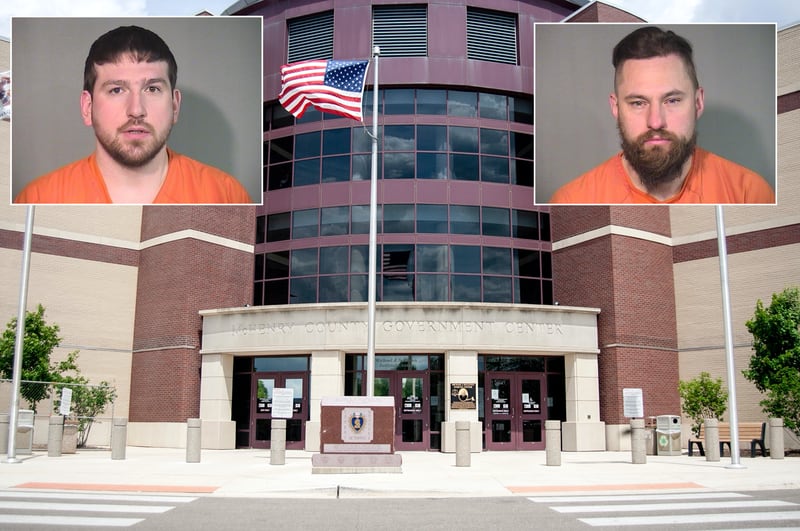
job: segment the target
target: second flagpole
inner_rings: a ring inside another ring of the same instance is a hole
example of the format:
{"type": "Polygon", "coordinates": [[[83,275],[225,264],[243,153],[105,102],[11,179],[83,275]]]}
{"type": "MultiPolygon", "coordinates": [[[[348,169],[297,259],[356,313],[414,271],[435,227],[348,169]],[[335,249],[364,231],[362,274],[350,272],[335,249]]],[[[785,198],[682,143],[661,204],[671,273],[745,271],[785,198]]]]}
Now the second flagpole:
{"type": "Polygon", "coordinates": [[[374,81],[373,86],[372,146],[370,190],[369,255],[368,292],[368,322],[367,355],[366,371],[367,371],[366,396],[374,396],[375,362],[376,296],[377,252],[377,190],[378,156],[378,104],[379,100],[378,79],[378,66],[380,49],[377,45],[373,50],[374,61],[373,66],[374,81]]]}

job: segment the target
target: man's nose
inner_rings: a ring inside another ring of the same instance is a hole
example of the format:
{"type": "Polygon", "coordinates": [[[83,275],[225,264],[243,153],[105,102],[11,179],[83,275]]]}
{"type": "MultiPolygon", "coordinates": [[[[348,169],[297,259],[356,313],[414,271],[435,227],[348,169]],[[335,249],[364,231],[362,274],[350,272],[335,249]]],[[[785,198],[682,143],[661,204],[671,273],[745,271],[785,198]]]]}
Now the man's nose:
{"type": "Polygon", "coordinates": [[[656,130],[665,128],[666,126],[665,111],[661,105],[651,105],[648,110],[647,120],[647,124],[648,128],[656,130]]]}
{"type": "Polygon", "coordinates": [[[127,114],[131,117],[136,118],[140,118],[146,115],[146,111],[142,94],[138,91],[131,91],[128,102],[127,114]]]}

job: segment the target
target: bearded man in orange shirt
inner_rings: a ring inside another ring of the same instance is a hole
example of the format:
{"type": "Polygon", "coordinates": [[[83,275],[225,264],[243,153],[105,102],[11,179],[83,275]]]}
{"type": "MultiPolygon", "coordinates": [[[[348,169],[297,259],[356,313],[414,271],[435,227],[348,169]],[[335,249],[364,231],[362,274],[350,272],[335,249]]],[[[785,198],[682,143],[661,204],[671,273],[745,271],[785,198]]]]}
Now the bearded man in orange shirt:
{"type": "Polygon", "coordinates": [[[696,146],[696,124],[704,109],[704,91],[698,82],[690,43],[673,32],[654,27],[645,27],[633,31],[614,47],[613,58],[615,91],[609,97],[611,112],[617,122],[622,144],[622,151],[600,165],[558,189],[551,199],[551,203],[589,204],[664,203],[774,203],[774,191],[759,174],[696,146]]]}
{"type": "Polygon", "coordinates": [[[234,177],[218,169],[172,151],[166,144],[173,125],[178,121],[182,93],[175,87],[177,79],[177,62],[166,44],[155,32],[136,26],[124,26],[112,30],[98,38],[91,46],[84,68],[84,88],[80,100],[80,110],[85,125],[93,127],[96,139],[94,152],[88,157],[74,162],[34,180],[15,199],[15,203],[122,203],[129,204],[174,203],[214,204],[223,203],[252,203],[248,193],[234,177]]]}

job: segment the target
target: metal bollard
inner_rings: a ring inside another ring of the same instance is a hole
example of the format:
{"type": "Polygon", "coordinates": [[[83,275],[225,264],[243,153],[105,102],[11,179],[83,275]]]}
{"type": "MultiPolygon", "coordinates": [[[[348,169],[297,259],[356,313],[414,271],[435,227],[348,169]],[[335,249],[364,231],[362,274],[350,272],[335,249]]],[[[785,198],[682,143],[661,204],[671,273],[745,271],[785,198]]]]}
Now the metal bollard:
{"type": "Polygon", "coordinates": [[[285,465],[286,438],[286,419],[273,419],[271,421],[270,448],[270,465],[285,465]]]}
{"type": "Polygon", "coordinates": [[[705,432],[705,453],[706,461],[713,462],[719,462],[721,457],[720,453],[719,432],[719,421],[714,418],[706,418],[704,422],[705,432]]]}
{"type": "Polygon", "coordinates": [[[48,448],[48,457],[60,457],[62,454],[62,447],[63,433],[64,417],[60,415],[51,415],[49,418],[48,441],[47,450],[48,448]]]}
{"type": "Polygon", "coordinates": [[[784,423],[783,418],[769,418],[770,438],[769,454],[772,459],[784,459],[784,423]]]}
{"type": "Polygon", "coordinates": [[[8,450],[9,420],[9,414],[0,414],[0,454],[7,454],[8,450]]]}
{"type": "Polygon", "coordinates": [[[640,419],[631,419],[630,423],[631,429],[631,442],[632,464],[646,464],[647,460],[646,450],[645,429],[644,431],[645,423],[644,419],[638,418],[640,419]]]}
{"type": "Polygon", "coordinates": [[[456,466],[461,467],[471,467],[470,421],[456,421],[455,425],[456,433],[456,466]]]}
{"type": "Polygon", "coordinates": [[[116,417],[112,419],[111,442],[111,460],[123,460],[126,458],[127,418],[116,417]]]}
{"type": "Polygon", "coordinates": [[[186,463],[199,463],[201,459],[201,419],[194,418],[192,419],[187,419],[187,434],[186,457],[186,463]]]}
{"type": "Polygon", "coordinates": [[[561,466],[561,421],[557,420],[546,420],[545,425],[546,466],[561,466]]]}

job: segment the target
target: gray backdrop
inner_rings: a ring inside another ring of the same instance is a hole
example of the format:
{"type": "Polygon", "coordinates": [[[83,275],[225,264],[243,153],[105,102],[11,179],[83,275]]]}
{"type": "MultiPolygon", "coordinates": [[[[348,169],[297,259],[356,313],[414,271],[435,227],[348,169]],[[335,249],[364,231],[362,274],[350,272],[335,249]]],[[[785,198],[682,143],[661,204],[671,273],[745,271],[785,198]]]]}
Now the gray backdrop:
{"type": "MultiPolygon", "coordinates": [[[[547,203],[558,187],[596,166],[620,150],[619,134],[607,100],[613,89],[612,49],[619,40],[642,24],[577,24],[535,24],[535,203],[547,203]]],[[[758,172],[775,188],[776,152],[776,30],[775,24],[702,24],[660,25],[664,29],[670,29],[691,41],[700,85],[705,88],[705,110],[698,123],[698,145],[758,172]]]]}
{"type": "Polygon", "coordinates": [[[14,97],[14,116],[12,123],[12,199],[32,179],[91,153],[94,148],[94,129],[83,124],[80,113],[80,96],[83,84],[83,67],[89,48],[97,37],[118,26],[135,24],[154,31],[164,39],[175,57],[178,65],[177,87],[182,93],[181,111],[167,143],[171,148],[192,158],[219,168],[236,177],[248,191],[254,203],[262,203],[262,63],[262,23],[260,17],[151,17],[143,18],[12,18],[12,57],[14,97]]]}

